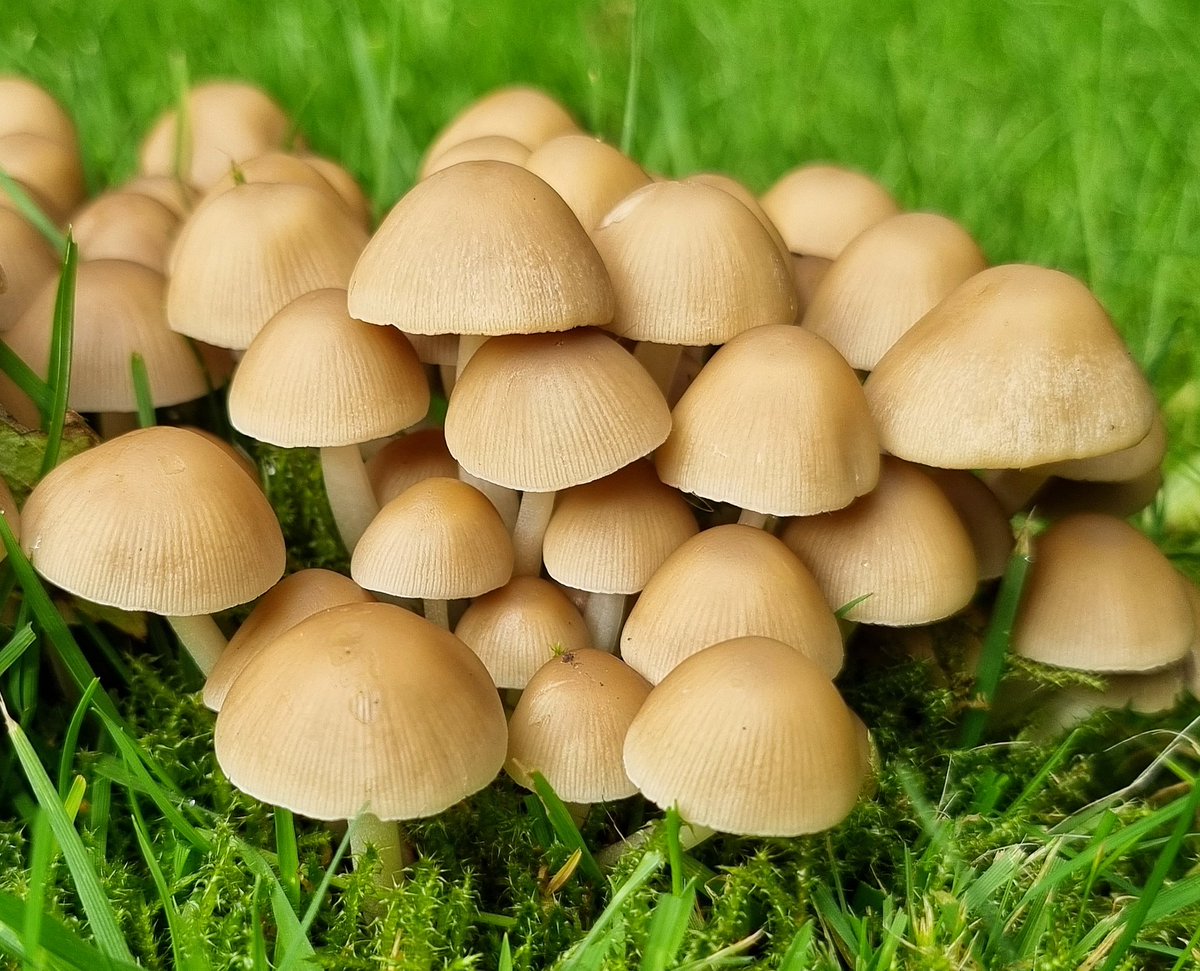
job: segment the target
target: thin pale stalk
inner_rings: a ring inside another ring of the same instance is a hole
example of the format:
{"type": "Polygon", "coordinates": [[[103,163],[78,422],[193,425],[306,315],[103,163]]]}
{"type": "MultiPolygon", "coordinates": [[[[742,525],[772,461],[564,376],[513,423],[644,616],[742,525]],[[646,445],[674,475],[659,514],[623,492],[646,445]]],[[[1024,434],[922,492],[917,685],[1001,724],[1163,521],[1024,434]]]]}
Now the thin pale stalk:
{"type": "Polygon", "coordinates": [[[485,495],[491,502],[499,514],[507,531],[512,534],[516,523],[521,500],[517,492],[476,477],[460,467],[458,476],[459,480],[472,486],[485,495]]]}
{"type": "Polygon", "coordinates": [[[767,514],[757,512],[747,509],[743,509],[738,520],[738,524],[747,525],[759,529],[766,530],[768,522],[772,518],[767,514]]]}
{"type": "Polygon", "coordinates": [[[523,492],[516,524],[513,535],[514,555],[514,576],[540,576],[542,565],[543,539],[550,519],[557,492],[523,492]]]}
{"type": "Polygon", "coordinates": [[[457,367],[453,365],[438,365],[438,371],[441,385],[444,393],[447,398],[451,395],[457,380],[457,367]]]}
{"type": "Polygon", "coordinates": [[[101,412],[98,417],[98,430],[102,438],[106,441],[139,428],[138,415],[133,412],[101,412]]]}
{"type": "Polygon", "coordinates": [[[584,619],[595,649],[611,653],[615,653],[625,615],[626,595],[591,592],[588,597],[583,613],[584,619]]]}
{"type": "Polygon", "coordinates": [[[663,345],[643,341],[638,343],[634,351],[635,358],[652,377],[668,402],[672,407],[675,402],[671,401],[671,391],[674,384],[675,374],[679,367],[684,347],[677,345],[663,345]]]}
{"type": "MultiPolygon", "coordinates": [[[[643,847],[656,834],[658,823],[653,823],[635,832],[628,837],[604,848],[596,854],[597,863],[603,868],[608,869],[615,865],[623,853],[643,847]]],[[[680,827],[679,834],[680,847],[685,852],[700,844],[714,835],[716,831],[707,827],[685,823],[680,827]]]]}
{"type": "Polygon", "coordinates": [[[357,868],[369,846],[374,846],[381,865],[375,879],[382,887],[399,886],[403,881],[403,871],[413,860],[412,850],[402,836],[398,821],[384,821],[370,813],[364,812],[351,823],[350,839],[352,855],[357,868]]]}
{"type": "Polygon", "coordinates": [[[448,605],[447,600],[423,599],[423,611],[425,619],[438,626],[448,631],[450,630],[448,605]]]}
{"type": "Polygon", "coordinates": [[[378,513],[379,509],[358,444],[344,446],[324,447],[319,450],[324,481],[332,513],[347,552],[352,554],[364,531],[378,513]]]}
{"type": "Polygon", "coordinates": [[[191,657],[202,674],[207,678],[220,655],[227,645],[227,640],[211,616],[206,614],[191,616],[167,616],[166,619],[182,645],[191,657]]]}
{"type": "Polygon", "coordinates": [[[476,351],[485,343],[488,337],[481,335],[460,335],[458,343],[458,355],[456,365],[456,379],[461,377],[463,371],[476,351]]]}

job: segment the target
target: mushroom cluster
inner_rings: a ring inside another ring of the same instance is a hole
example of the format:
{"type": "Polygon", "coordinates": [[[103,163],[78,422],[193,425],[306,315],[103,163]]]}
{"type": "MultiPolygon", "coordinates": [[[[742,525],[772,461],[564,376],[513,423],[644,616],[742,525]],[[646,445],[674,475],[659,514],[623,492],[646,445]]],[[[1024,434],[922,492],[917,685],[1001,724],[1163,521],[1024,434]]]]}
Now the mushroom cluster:
{"type": "MultiPolygon", "coordinates": [[[[23,508],[23,547],[44,577],[82,598],[169,616],[204,674],[220,766],[247,793],[317,819],[359,818],[355,846],[375,845],[387,880],[399,878],[408,849],[394,822],[439,812],[506,772],[525,787],[539,772],[575,810],[639,792],[697,826],[749,835],[798,836],[838,824],[870,781],[871,739],[834,684],[856,624],[910,629],[955,615],[1002,572],[1013,545],[1012,514],[1049,514],[1012,643],[1039,663],[1132,676],[1169,672],[1178,693],[1196,662],[1196,591],[1125,518],[1155,490],[1166,438],[1151,391],[1096,298],[1069,275],[1031,265],[990,266],[964,228],[942,215],[902,212],[886,190],[864,175],[820,164],[789,171],[760,200],[727,175],[661,179],[580,128],[562,105],[532,88],[503,88],[468,107],[434,139],[414,186],[371,233],[363,193],[342,168],[304,152],[285,113],[261,91],[237,83],[201,84],[145,138],[139,177],[79,209],[78,148],[66,114],[29,83],[0,80],[0,163],[55,222],[72,221],[81,246],[70,406],[97,415],[109,441],[61,464],[36,487],[23,508]],[[156,406],[185,401],[227,381],[231,425],[260,443],[320,449],[327,493],[350,559],[350,577],[309,569],[284,577],[284,542],[261,491],[226,450],[194,432],[164,426],[128,431],[136,404],[128,360],[143,356],[156,406]],[[209,614],[262,597],[228,644],[209,614]],[[446,399],[444,428],[426,420],[432,395],[446,399]]],[[[46,368],[54,303],[54,252],[0,197],[0,328],[33,371],[46,368]]],[[[38,411],[6,383],[3,405],[32,424],[38,411]]]]}

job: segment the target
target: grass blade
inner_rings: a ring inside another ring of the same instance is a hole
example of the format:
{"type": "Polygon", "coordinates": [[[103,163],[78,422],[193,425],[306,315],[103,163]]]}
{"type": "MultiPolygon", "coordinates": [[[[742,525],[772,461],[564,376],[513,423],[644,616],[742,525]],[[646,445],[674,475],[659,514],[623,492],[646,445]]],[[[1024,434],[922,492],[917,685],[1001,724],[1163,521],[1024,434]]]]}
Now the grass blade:
{"type": "Polygon", "coordinates": [[[59,253],[63,252],[66,244],[66,238],[21,184],[13,178],[0,166],[0,188],[9,198],[19,213],[47,239],[55,251],[59,253]]]}
{"type": "Polygon", "coordinates": [[[287,809],[276,808],[273,815],[276,840],[276,851],[281,883],[288,899],[294,910],[299,911],[300,905],[299,860],[293,813],[287,809]]]}
{"type": "Polygon", "coordinates": [[[30,624],[26,624],[14,632],[9,641],[0,652],[0,675],[8,670],[15,662],[19,660],[36,638],[30,624]]]}
{"type": "Polygon", "coordinates": [[[560,841],[570,850],[578,850],[581,854],[580,868],[594,881],[603,883],[603,876],[600,868],[590,851],[565,805],[541,773],[535,771],[529,774],[535,791],[543,806],[548,819],[560,841]]]}
{"type": "Polygon", "coordinates": [[[84,718],[92,704],[95,693],[99,686],[99,679],[94,679],[88,685],[74,711],[62,743],[58,777],[58,789],[60,796],[65,799],[72,776],[71,770],[78,745],[78,740],[84,718]]]}
{"type": "Polygon", "coordinates": [[[48,410],[42,414],[47,441],[41,472],[43,476],[57,465],[61,446],[68,404],[73,341],[75,293],[78,256],[78,248],[68,230],[54,311],[47,382],[50,395],[48,410]]]}
{"type": "Polygon", "coordinates": [[[689,882],[681,892],[663,895],[657,901],[652,914],[641,964],[641,971],[663,971],[676,966],[676,959],[687,932],[691,916],[695,906],[695,882],[689,882]]]}
{"type": "Polygon", "coordinates": [[[135,351],[131,356],[130,362],[132,381],[137,407],[138,423],[141,428],[153,427],[156,423],[156,417],[147,368],[143,356],[135,351]]]}
{"type": "Polygon", "coordinates": [[[0,369],[16,384],[20,391],[34,403],[40,414],[45,414],[50,405],[50,390],[45,381],[30,368],[28,364],[13,351],[7,344],[0,340],[0,369]]]}
{"type": "Polygon", "coordinates": [[[98,947],[108,957],[133,963],[133,957],[120,931],[110,902],[104,892],[91,859],[78,833],[67,816],[51,781],[24,732],[10,717],[6,707],[0,699],[0,710],[19,760],[39,805],[45,813],[71,874],[98,947]]]}
{"type": "Polygon", "coordinates": [[[299,926],[300,936],[293,939],[278,964],[279,971],[292,971],[303,966],[302,962],[305,945],[312,949],[307,935],[328,892],[334,874],[339,867],[349,847],[352,834],[359,817],[351,823],[339,844],[315,892],[308,908],[299,926]]]}
{"type": "MultiPolygon", "coordinates": [[[[81,939],[50,915],[42,915],[41,944],[47,953],[55,959],[56,966],[79,971],[142,971],[139,965],[111,958],[100,951],[93,945],[81,939]]],[[[28,957],[19,928],[24,926],[29,903],[8,893],[0,891],[0,948],[19,958],[28,957]]]]}
{"type": "Polygon", "coordinates": [[[657,851],[648,851],[625,882],[614,893],[612,899],[599,916],[585,937],[568,954],[560,966],[561,971],[579,971],[594,964],[596,950],[600,950],[602,955],[612,941],[606,932],[619,914],[630,896],[644,885],[663,864],[663,855],[657,851]]]}
{"type": "Polygon", "coordinates": [[[23,930],[23,945],[27,954],[25,965],[27,971],[39,971],[46,966],[46,956],[40,944],[42,923],[45,907],[45,890],[49,882],[49,874],[54,847],[52,834],[46,813],[39,808],[35,812],[30,843],[29,888],[23,930]]]}
{"type": "Polygon", "coordinates": [[[513,971],[513,963],[510,943],[508,934],[505,932],[501,943],[498,960],[498,971],[513,971]]]}
{"type": "Polygon", "coordinates": [[[257,879],[263,881],[267,886],[277,930],[277,948],[286,952],[291,958],[293,968],[316,967],[316,953],[305,932],[297,915],[291,906],[279,880],[264,857],[251,844],[236,839],[235,845],[239,854],[257,879]]]}

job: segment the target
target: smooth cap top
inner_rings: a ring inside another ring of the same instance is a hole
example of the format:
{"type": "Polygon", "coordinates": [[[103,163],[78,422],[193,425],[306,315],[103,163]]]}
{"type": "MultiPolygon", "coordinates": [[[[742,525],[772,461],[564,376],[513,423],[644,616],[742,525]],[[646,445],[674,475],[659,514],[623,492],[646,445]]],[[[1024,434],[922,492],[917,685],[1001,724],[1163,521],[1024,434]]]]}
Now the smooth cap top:
{"type": "Polygon", "coordinates": [[[54,276],[59,262],[47,240],[26,220],[16,212],[0,207],[0,264],[3,268],[5,286],[0,289],[0,333],[6,331],[16,323],[42,288],[43,284],[54,276]]]}
{"type": "Polygon", "coordinates": [[[911,461],[946,468],[1019,469],[1061,460],[1097,456],[1133,445],[1148,434],[1158,407],[1153,392],[1100,304],[1082,283],[1063,273],[1030,265],[1004,265],[985,270],[963,283],[899,339],[883,357],[863,386],[885,450],[911,461]]]}
{"type": "Polygon", "coordinates": [[[869,774],[867,730],[845,704],[824,670],[783,643],[762,637],[741,637],[709,647],[684,661],[652,691],[629,728],[623,753],[627,773],[648,799],[663,807],[676,805],[685,821],[730,833],[759,836],[795,836],[831,828],[847,816],[859,797],[869,774]]]}
{"type": "Polygon", "coordinates": [[[132,431],[70,458],[53,470],[34,488],[23,510],[23,545],[37,571],[57,586],[91,601],[128,610],[145,610],[164,615],[188,616],[215,612],[254,599],[273,585],[284,572],[285,552],[281,530],[264,495],[226,454],[200,436],[178,428],[159,426],[132,431]]]}
{"type": "Polygon", "coordinates": [[[373,491],[380,506],[385,505],[412,485],[424,479],[436,476],[453,478],[457,477],[458,467],[446,446],[442,428],[426,428],[400,436],[389,442],[367,460],[366,467],[373,491]]]}
{"type": "Polygon", "coordinates": [[[556,331],[609,322],[613,309],[611,286],[600,256],[568,206],[545,182],[519,166],[497,161],[476,161],[456,164],[415,185],[393,208],[369,242],[355,268],[348,291],[351,315],[370,323],[394,325],[407,332],[422,334],[452,333],[486,335],[556,331]]]}
{"type": "Polygon", "coordinates": [[[623,751],[626,732],[651,690],[651,685],[622,661],[605,652],[589,649],[563,652],[540,667],[527,684],[509,722],[509,743],[505,771],[522,787],[533,789],[530,773],[540,771],[560,798],[570,802],[587,804],[625,798],[638,792],[624,770],[623,751]]]}
{"type": "Polygon", "coordinates": [[[618,202],[652,180],[637,163],[614,147],[583,133],[568,133],[549,140],[528,156],[524,163],[526,168],[547,182],[567,203],[585,230],[591,233],[618,202]]]}
{"type": "Polygon", "coordinates": [[[235,786],[255,797],[316,819],[348,819],[365,810],[383,819],[408,819],[436,814],[487,785],[498,774],[505,757],[507,735],[501,701],[483,665],[456,637],[402,608],[386,604],[348,604],[321,611],[286,632],[250,663],[232,686],[217,719],[214,740],[218,762],[235,786]]]}
{"type": "MultiPolygon", "coordinates": [[[[0,169],[28,190],[54,223],[62,224],[83,200],[85,193],[84,175],[78,151],[66,147],[60,142],[28,132],[16,132],[0,136],[0,169]]],[[[7,192],[0,188],[0,203],[7,198],[7,192]]]]}
{"type": "Polygon", "coordinates": [[[166,274],[170,249],[180,225],[180,218],[165,204],[143,193],[115,190],[98,195],[72,217],[72,230],[83,260],[110,259],[125,260],[143,265],[162,274],[166,274]]]}
{"type": "Polygon", "coordinates": [[[484,135],[461,142],[451,147],[434,159],[425,165],[422,178],[427,178],[439,171],[462,162],[490,160],[506,162],[517,165],[524,165],[530,154],[530,149],[525,145],[511,138],[501,135],[484,135]]]}
{"type": "Polygon", "coordinates": [[[55,98],[31,80],[15,76],[2,76],[0,80],[0,136],[18,132],[29,132],[62,144],[67,149],[77,155],[79,150],[76,128],[71,118],[55,98]]]}

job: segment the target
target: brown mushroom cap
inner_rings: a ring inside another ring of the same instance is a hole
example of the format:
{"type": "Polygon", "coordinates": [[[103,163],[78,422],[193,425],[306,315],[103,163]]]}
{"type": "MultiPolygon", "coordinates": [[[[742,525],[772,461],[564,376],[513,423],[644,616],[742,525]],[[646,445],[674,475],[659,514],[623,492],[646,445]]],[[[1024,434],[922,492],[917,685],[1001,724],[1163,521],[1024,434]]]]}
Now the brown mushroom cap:
{"type": "Polygon", "coordinates": [[[367,460],[366,467],[373,491],[379,504],[385,505],[412,485],[424,479],[437,476],[453,478],[457,476],[457,465],[446,446],[442,428],[429,428],[406,434],[391,441],[367,460]]]}
{"type": "Polygon", "coordinates": [[[727,525],[705,530],[676,549],[649,581],[625,622],[620,642],[622,658],[652,683],[660,682],[678,663],[715,643],[739,636],[758,635],[781,640],[812,659],[830,679],[841,669],[843,658],[842,641],[835,618],[812,575],[779,538],[745,525],[727,525]]]}
{"type": "Polygon", "coordinates": [[[578,329],[557,334],[512,335],[490,339],[474,354],[456,385],[446,413],[445,431],[447,446],[465,471],[507,488],[550,493],[605,476],[649,453],[667,437],[671,419],[666,403],[652,379],[627,351],[600,330],[578,329]]]}
{"type": "MultiPolygon", "coordinates": [[[[291,123],[282,109],[264,92],[248,84],[233,82],[210,82],[194,86],[187,96],[188,128],[181,168],[184,179],[201,188],[207,188],[227,173],[233,164],[240,163],[282,146],[291,130],[291,123]]],[[[176,175],[177,113],[173,108],[160,117],[144,140],[139,152],[140,170],[143,175],[176,175]]]]}
{"type": "Polygon", "coordinates": [[[1012,637],[1014,652],[1042,663],[1092,672],[1143,672],[1173,664],[1187,656],[1195,636],[1195,626],[1185,584],[1154,543],[1126,522],[1112,517],[1091,513],[1071,515],[1057,522],[1035,540],[1033,564],[1026,581],[1012,637]]]}
{"type": "Polygon", "coordinates": [[[530,154],[530,150],[526,145],[502,135],[486,135],[466,140],[451,147],[436,158],[427,163],[423,170],[423,178],[427,178],[439,171],[462,162],[492,160],[518,165],[524,165],[530,154]]]}
{"type": "Polygon", "coordinates": [[[208,201],[182,227],[173,252],[167,310],[173,330],[218,346],[245,349],[268,321],[289,303],[305,293],[328,287],[346,287],[367,235],[342,206],[315,190],[288,184],[257,183],[237,186],[208,201]]]}
{"type": "Polygon", "coordinates": [[[958,223],[937,214],[905,213],[890,217],[863,231],[847,245],[824,276],[804,316],[804,327],[829,341],[855,369],[870,371],[897,339],[955,288],[987,266],[984,255],[970,235],[958,223]]]}
{"type": "Polygon", "coordinates": [[[569,133],[551,138],[524,160],[525,167],[545,181],[564,199],[589,235],[617,203],[634,191],[651,182],[650,178],[637,163],[614,147],[583,133],[569,133]]]}
{"type": "Polygon", "coordinates": [[[395,205],[361,254],[349,286],[349,307],[353,317],[376,324],[391,324],[408,333],[486,335],[556,331],[610,321],[613,309],[611,288],[601,258],[565,202],[539,178],[516,165],[494,160],[455,164],[419,183],[395,205]]]}
{"type": "Polygon", "coordinates": [[[803,655],[784,644],[764,637],[739,637],[708,648],[685,660],[652,691],[628,730],[623,757],[630,778],[650,800],[661,806],[676,806],[684,820],[725,832],[761,836],[794,836],[823,830],[838,824],[856,804],[869,772],[866,729],[845,704],[824,670],[803,655]]]}
{"type": "Polygon", "coordinates": [[[909,330],[885,354],[863,386],[885,450],[911,461],[946,468],[1022,469],[1049,462],[1100,455],[1133,445],[1148,434],[1158,407],[1154,395],[1102,307],[1082,283],[1065,274],[1036,266],[1008,265],[990,268],[967,280],[909,330]]]}
{"type": "Polygon", "coordinates": [[[9,330],[20,318],[48,280],[54,276],[59,262],[47,240],[19,213],[0,207],[0,264],[4,269],[6,285],[0,292],[0,333],[9,330]]]}
{"type": "Polygon", "coordinates": [[[729,193],[709,185],[684,182],[657,182],[635,191],[612,209],[592,235],[610,275],[616,300],[615,314],[607,329],[624,338],[667,345],[720,345],[745,330],[764,324],[793,323],[796,313],[796,299],[791,270],[758,219],[729,193]]]}
{"type": "Polygon", "coordinates": [[[170,250],[181,221],[167,205],[141,193],[116,190],[98,195],[72,217],[72,231],[83,260],[111,259],[124,260],[145,266],[161,274],[166,274],[170,250]]]}
{"type": "Polygon", "coordinates": [[[171,176],[148,176],[144,175],[135,177],[122,185],[120,191],[147,196],[166,206],[181,220],[186,218],[195,206],[200,194],[196,188],[171,176]]]}
{"type": "Polygon", "coordinates": [[[854,372],[827,342],[801,328],[783,324],[759,327],[736,336],[707,363],[674,408],[670,435],[654,457],[661,480],[684,491],[772,515],[806,515],[841,508],[874,487],[878,477],[879,445],[863,393],[854,372]]]}
{"type": "Polygon", "coordinates": [[[1015,539],[1010,518],[997,498],[979,477],[966,470],[948,470],[922,466],[921,471],[935,482],[952,505],[971,538],[977,560],[979,580],[995,579],[1003,575],[1015,543],[1015,539]]]}
{"type": "Polygon", "coordinates": [[[965,528],[941,489],[917,468],[890,456],[882,458],[878,487],[845,508],[828,514],[791,519],[781,537],[812,573],[823,590],[827,602],[834,610],[866,596],[843,616],[848,620],[890,626],[925,624],[947,617],[967,605],[975,591],[978,572],[973,546],[965,528]]]}
{"type": "Polygon", "coordinates": [[[508,583],[513,571],[512,541],[492,503],[476,489],[451,478],[427,478],[415,484],[382,508],[363,534],[352,554],[351,575],[362,587],[396,596],[441,600],[475,597],[508,583]]]}
{"type": "Polygon", "coordinates": [[[502,135],[534,149],[554,136],[578,130],[576,122],[559,102],[537,88],[513,86],[498,89],[468,105],[444,127],[428,148],[421,169],[421,178],[428,176],[428,167],[452,146],[481,136],[502,135]]]}
{"type": "MultiPolygon", "coordinates": [[[[82,164],[77,151],[66,147],[59,142],[28,132],[15,132],[0,136],[0,167],[13,179],[25,187],[53,222],[61,224],[83,199],[85,192],[82,164]]],[[[0,188],[0,205],[8,198],[7,193],[0,188]]]]}
{"type": "Polygon", "coordinates": [[[307,293],[288,304],[265,325],[245,352],[229,390],[229,413],[232,426],[256,439],[285,447],[351,445],[387,436],[422,419],[428,410],[430,394],[427,380],[410,344],[397,330],[372,327],[350,317],[346,309],[346,291],[339,289],[324,289],[307,293]]]}
{"type": "Polygon", "coordinates": [[[506,733],[502,703],[482,663],[456,637],[401,608],[386,604],[348,604],[321,611],[287,631],[247,665],[230,690],[216,722],[214,742],[219,763],[234,785],[255,797],[317,819],[347,819],[365,810],[382,819],[408,819],[436,814],[487,785],[497,774],[505,759],[506,733]]]}
{"type": "Polygon", "coordinates": [[[778,229],[763,209],[758,199],[745,184],[723,173],[715,172],[705,172],[688,175],[685,181],[713,186],[731,195],[745,206],[760,222],[784,257],[786,263],[791,264],[791,254],[778,229]]]}
{"type": "Polygon", "coordinates": [[[23,508],[23,545],[36,570],[55,585],[95,603],[174,616],[204,615],[254,599],[280,579],[286,556],[280,528],[265,497],[229,457],[202,437],[178,428],[159,426],[132,431],[67,459],[38,483],[23,508]]]}
{"type": "Polygon", "coordinates": [[[533,789],[530,772],[541,772],[559,797],[569,802],[587,804],[625,798],[638,792],[627,776],[623,764],[624,741],[630,725],[650,692],[652,686],[620,660],[600,650],[569,650],[543,664],[529,681],[509,721],[509,743],[505,771],[522,787],[533,789]]]}
{"type": "Polygon", "coordinates": [[[475,599],[463,614],[455,629],[455,634],[479,656],[499,688],[523,689],[533,675],[558,651],[573,652],[591,648],[591,643],[585,623],[579,612],[559,589],[547,581],[532,576],[515,576],[506,584],[475,599]]]}
{"type": "Polygon", "coordinates": [[[319,172],[333,188],[356,221],[369,230],[372,222],[370,205],[362,188],[356,178],[345,168],[333,160],[303,151],[298,157],[319,172]]]}
{"type": "Polygon", "coordinates": [[[869,227],[899,213],[899,207],[888,191],[872,179],[860,173],[830,165],[809,165],[791,170],[780,178],[761,198],[762,208],[776,225],[792,253],[836,259],[849,242],[869,227]]]}
{"type": "Polygon", "coordinates": [[[260,598],[221,654],[206,681],[203,694],[204,704],[213,711],[220,711],[230,687],[248,664],[280,636],[307,618],[333,606],[349,603],[373,603],[375,598],[348,578],[328,570],[306,569],[285,577],[260,598]]]}
{"type": "Polygon", "coordinates": [[[240,184],[265,182],[270,183],[301,185],[321,193],[342,207],[347,208],[344,199],[318,169],[302,158],[283,151],[269,151],[241,162],[208,187],[199,204],[204,202],[240,184]]]}
{"type": "Polygon", "coordinates": [[[55,98],[35,83],[23,77],[3,76],[0,80],[0,136],[20,132],[32,133],[58,143],[77,156],[79,149],[76,128],[71,118],[55,98]]]}

